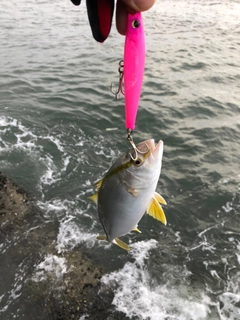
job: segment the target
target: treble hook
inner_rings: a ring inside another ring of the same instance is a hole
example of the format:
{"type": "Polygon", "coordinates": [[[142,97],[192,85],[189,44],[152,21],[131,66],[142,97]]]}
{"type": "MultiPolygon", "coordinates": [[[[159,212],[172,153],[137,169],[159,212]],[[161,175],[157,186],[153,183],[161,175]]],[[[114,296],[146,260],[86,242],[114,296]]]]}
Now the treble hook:
{"type": "Polygon", "coordinates": [[[118,67],[119,77],[119,83],[118,88],[115,92],[113,89],[113,84],[111,84],[110,89],[110,91],[114,94],[116,99],[119,99],[122,92],[123,96],[124,94],[123,87],[123,83],[124,67],[124,63],[122,59],[119,63],[119,69],[118,67]]]}
{"type": "Polygon", "coordinates": [[[134,150],[135,154],[135,158],[130,152],[129,154],[131,158],[133,161],[137,161],[138,157],[138,153],[143,154],[145,154],[149,152],[149,146],[145,143],[147,147],[147,150],[145,151],[140,151],[136,146],[133,140],[132,135],[132,131],[131,129],[127,129],[127,139],[132,146],[134,150]]]}

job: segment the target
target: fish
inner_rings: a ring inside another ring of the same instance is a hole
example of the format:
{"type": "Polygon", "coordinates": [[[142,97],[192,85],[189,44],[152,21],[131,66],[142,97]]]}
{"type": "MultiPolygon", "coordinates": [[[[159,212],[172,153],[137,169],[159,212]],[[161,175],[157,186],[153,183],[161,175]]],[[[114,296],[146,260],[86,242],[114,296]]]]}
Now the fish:
{"type": "Polygon", "coordinates": [[[97,204],[98,216],[101,224],[106,235],[101,235],[96,238],[99,240],[106,240],[110,243],[113,243],[128,251],[130,247],[118,238],[132,231],[140,232],[138,228],[138,224],[145,212],[149,215],[166,225],[167,221],[163,210],[161,204],[165,205],[167,204],[163,197],[155,191],[157,186],[161,171],[163,150],[163,141],[161,140],[155,145],[154,139],[149,139],[138,144],[133,148],[119,157],[113,164],[102,179],[96,182],[95,185],[97,192],[89,198],[97,204]]]}

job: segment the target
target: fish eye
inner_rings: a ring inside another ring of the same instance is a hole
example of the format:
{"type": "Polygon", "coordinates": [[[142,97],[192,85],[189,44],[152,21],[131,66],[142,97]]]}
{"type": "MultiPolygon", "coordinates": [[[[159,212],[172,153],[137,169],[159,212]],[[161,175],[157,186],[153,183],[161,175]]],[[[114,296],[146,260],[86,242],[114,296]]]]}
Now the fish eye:
{"type": "Polygon", "coordinates": [[[142,165],[143,161],[141,158],[137,158],[137,159],[133,161],[135,166],[136,166],[138,167],[142,165]]]}
{"type": "Polygon", "coordinates": [[[138,28],[140,25],[140,21],[138,20],[133,20],[132,23],[132,27],[134,28],[138,28]]]}

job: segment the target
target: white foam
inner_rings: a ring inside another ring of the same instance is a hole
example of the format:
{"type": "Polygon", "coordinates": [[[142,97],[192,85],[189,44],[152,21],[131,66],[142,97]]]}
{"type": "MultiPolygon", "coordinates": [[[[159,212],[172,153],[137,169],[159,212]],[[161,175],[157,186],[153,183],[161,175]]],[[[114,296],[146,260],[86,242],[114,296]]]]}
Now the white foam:
{"type": "MultiPolygon", "coordinates": [[[[61,180],[61,176],[60,175],[57,171],[57,169],[54,165],[52,161],[52,163],[49,161],[47,165],[47,168],[43,175],[41,176],[39,186],[41,191],[43,189],[42,185],[48,185],[50,186],[61,180]]],[[[46,160],[45,165],[47,161],[48,160],[46,160]]]]}
{"type": "Polygon", "coordinates": [[[240,318],[240,310],[239,306],[240,300],[240,294],[236,294],[231,292],[225,292],[220,296],[220,300],[222,304],[221,309],[219,304],[218,308],[218,312],[221,320],[239,320],[240,318]]]}
{"type": "Polygon", "coordinates": [[[135,317],[140,320],[146,319],[151,320],[162,320],[166,319],[187,320],[194,320],[207,319],[209,308],[210,299],[200,290],[192,289],[185,280],[190,274],[187,270],[177,266],[167,266],[168,271],[163,274],[163,283],[156,285],[150,275],[146,266],[146,259],[148,259],[150,250],[157,247],[157,242],[153,240],[142,242],[138,242],[132,245],[130,253],[134,256],[134,262],[127,262],[121,270],[110,273],[102,278],[102,282],[115,288],[113,303],[118,311],[122,312],[129,318],[135,317]],[[172,275],[178,278],[176,281],[172,275]]]}
{"type": "Polygon", "coordinates": [[[1,138],[2,147],[0,147],[0,151],[3,152],[11,151],[17,149],[30,151],[29,150],[36,147],[35,143],[37,139],[37,136],[31,132],[28,128],[22,125],[21,122],[17,121],[17,120],[10,117],[1,116],[0,119],[0,126],[1,128],[0,133],[2,133],[3,138],[1,138]],[[11,138],[11,142],[7,141],[4,141],[4,134],[9,131],[11,138]]]}
{"type": "Polygon", "coordinates": [[[84,142],[82,141],[79,142],[74,145],[79,146],[84,146],[84,142]]]}
{"type": "Polygon", "coordinates": [[[64,201],[58,198],[57,199],[53,199],[49,201],[41,202],[43,201],[38,201],[37,204],[39,208],[43,211],[45,217],[48,218],[51,216],[57,217],[68,215],[69,209],[70,208],[74,205],[74,202],[73,201],[65,200],[64,201]]]}
{"type": "Polygon", "coordinates": [[[188,250],[193,251],[201,247],[202,249],[202,251],[209,251],[213,253],[213,252],[217,250],[216,249],[214,245],[211,245],[208,241],[207,237],[205,236],[201,236],[202,240],[200,243],[195,246],[192,247],[188,250]]]}
{"type": "Polygon", "coordinates": [[[236,254],[237,258],[237,260],[240,266],[240,254],[236,254]]]}
{"type": "Polygon", "coordinates": [[[232,202],[227,202],[225,206],[222,206],[222,209],[227,213],[231,211],[232,209],[233,211],[232,202]]]}
{"type": "Polygon", "coordinates": [[[65,153],[65,157],[63,159],[63,167],[61,171],[62,172],[66,171],[68,166],[70,162],[71,157],[66,155],[65,153]]]}
{"type": "Polygon", "coordinates": [[[82,243],[85,243],[89,249],[90,248],[93,247],[96,241],[96,238],[97,234],[92,234],[88,232],[82,231],[78,225],[73,221],[71,216],[69,219],[64,221],[60,225],[59,231],[57,239],[57,245],[56,247],[58,251],[58,253],[60,253],[67,250],[72,249],[76,246],[82,243]]]}
{"type": "Polygon", "coordinates": [[[52,185],[62,179],[62,174],[66,171],[72,157],[65,152],[64,153],[64,148],[60,138],[49,134],[45,135],[37,135],[24,125],[19,121],[10,117],[1,116],[0,119],[1,134],[0,141],[0,152],[11,152],[15,150],[21,150],[28,154],[30,159],[36,163],[36,156],[41,165],[41,170],[44,170],[39,180],[39,188],[42,192],[45,185],[52,185]],[[58,150],[62,164],[59,169],[55,163],[52,153],[46,152],[45,153],[43,143],[45,144],[49,142],[51,145],[51,149],[53,144],[57,150],[58,150]],[[9,137],[5,137],[5,132],[9,132],[11,138],[9,142],[9,137]]]}
{"type": "Polygon", "coordinates": [[[82,315],[79,319],[80,320],[90,319],[88,318],[88,314],[84,314],[86,315],[82,315]]]}
{"type": "Polygon", "coordinates": [[[66,261],[65,258],[57,257],[59,256],[48,254],[42,262],[37,265],[35,270],[35,274],[32,279],[35,281],[41,281],[46,280],[49,275],[53,275],[57,278],[61,278],[67,271],[66,261]]]}
{"type": "Polygon", "coordinates": [[[54,136],[46,135],[48,136],[40,136],[38,137],[44,139],[42,140],[47,140],[53,143],[57,148],[60,152],[64,152],[64,149],[60,140],[60,139],[54,136]]]}
{"type": "Polygon", "coordinates": [[[135,242],[135,243],[131,245],[131,255],[133,255],[135,259],[135,263],[140,266],[142,267],[144,266],[144,262],[148,256],[150,250],[157,247],[157,241],[153,239],[151,239],[147,241],[143,241],[135,242]]]}
{"type": "Polygon", "coordinates": [[[8,126],[12,126],[17,127],[17,120],[15,119],[13,119],[9,117],[1,116],[0,119],[0,126],[3,127],[8,126]]]}
{"type": "Polygon", "coordinates": [[[22,289],[24,281],[26,275],[27,265],[25,264],[25,260],[18,265],[18,268],[13,281],[11,285],[11,290],[7,291],[9,292],[6,291],[6,295],[4,295],[0,298],[2,299],[6,298],[4,307],[1,309],[0,307],[0,315],[1,313],[1,312],[5,312],[9,307],[12,303],[12,302],[20,297],[22,293],[22,289]]]}

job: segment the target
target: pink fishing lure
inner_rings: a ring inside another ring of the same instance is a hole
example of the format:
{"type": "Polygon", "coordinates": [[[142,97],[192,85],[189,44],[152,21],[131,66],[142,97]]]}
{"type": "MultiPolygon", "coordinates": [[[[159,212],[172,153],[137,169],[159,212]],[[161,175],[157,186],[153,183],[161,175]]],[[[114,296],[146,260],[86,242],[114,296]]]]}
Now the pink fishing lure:
{"type": "Polygon", "coordinates": [[[126,128],[129,129],[134,130],[135,124],[138,108],[142,86],[144,71],[146,50],[145,45],[145,38],[143,22],[142,17],[140,12],[137,12],[135,15],[128,14],[127,28],[125,41],[124,54],[124,83],[125,105],[125,112],[126,128]]]}

